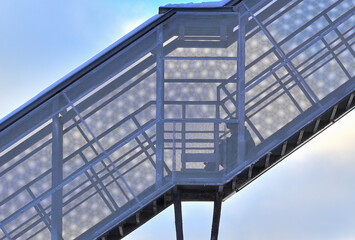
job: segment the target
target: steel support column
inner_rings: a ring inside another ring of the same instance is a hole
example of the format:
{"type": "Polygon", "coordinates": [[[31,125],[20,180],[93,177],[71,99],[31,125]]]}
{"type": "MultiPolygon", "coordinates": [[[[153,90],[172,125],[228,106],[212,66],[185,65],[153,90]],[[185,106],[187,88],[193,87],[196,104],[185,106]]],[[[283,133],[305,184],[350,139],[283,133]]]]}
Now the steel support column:
{"type": "Polygon", "coordinates": [[[163,47],[163,29],[161,25],[157,27],[157,37],[156,60],[156,117],[157,121],[156,132],[156,184],[158,188],[162,185],[164,172],[163,173],[164,149],[164,124],[163,120],[164,116],[164,70],[163,47]]]}
{"type": "MultiPolygon", "coordinates": [[[[63,126],[62,119],[59,115],[55,115],[52,120],[53,120],[52,125],[52,188],[56,187],[62,182],[63,178],[63,126]]],[[[52,194],[51,219],[51,224],[52,228],[51,233],[51,240],[62,240],[62,220],[63,214],[62,210],[63,206],[62,192],[62,188],[61,188],[57,190],[52,194]]]]}
{"type": "Polygon", "coordinates": [[[216,193],[216,197],[214,201],[214,206],[213,217],[211,233],[211,240],[217,240],[218,238],[219,229],[221,212],[222,202],[222,197],[223,191],[221,190],[216,193]]]}
{"type": "Polygon", "coordinates": [[[238,20],[239,24],[238,41],[238,47],[237,52],[238,50],[237,74],[237,92],[238,90],[237,101],[238,105],[237,106],[238,132],[237,160],[238,164],[239,165],[245,161],[245,153],[246,149],[245,142],[245,29],[247,21],[247,17],[242,15],[245,11],[244,7],[240,6],[238,10],[238,20]]]}
{"type": "Polygon", "coordinates": [[[182,214],[181,201],[181,197],[179,191],[176,189],[174,189],[174,205],[175,219],[176,237],[177,240],[183,240],[183,229],[182,214]]]}

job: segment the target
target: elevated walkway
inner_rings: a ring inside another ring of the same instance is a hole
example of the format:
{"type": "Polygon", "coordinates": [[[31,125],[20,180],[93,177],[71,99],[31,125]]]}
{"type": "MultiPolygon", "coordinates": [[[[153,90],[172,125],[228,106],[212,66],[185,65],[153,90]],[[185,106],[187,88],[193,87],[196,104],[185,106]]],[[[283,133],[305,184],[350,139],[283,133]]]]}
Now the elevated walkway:
{"type": "Polygon", "coordinates": [[[162,7],[160,13],[91,61],[54,85],[35,100],[0,122],[0,239],[120,239],[172,204],[175,204],[177,239],[182,239],[181,214],[181,201],[215,201],[215,206],[212,239],[217,239],[221,201],[241,189],[354,108],[355,104],[355,56],[354,49],[355,37],[354,1],[329,0],[318,2],[306,0],[247,0],[227,2],[222,6],[206,6],[162,7]]]}

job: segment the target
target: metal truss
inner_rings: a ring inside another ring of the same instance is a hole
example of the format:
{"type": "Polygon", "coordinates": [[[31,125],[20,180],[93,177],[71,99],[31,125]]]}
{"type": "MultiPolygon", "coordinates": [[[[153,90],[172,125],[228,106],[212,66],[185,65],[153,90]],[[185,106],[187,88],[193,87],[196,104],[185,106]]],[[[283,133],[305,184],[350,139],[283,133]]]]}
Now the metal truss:
{"type": "Polygon", "coordinates": [[[307,141],[313,136],[354,107],[355,73],[354,37],[355,33],[354,2],[338,0],[317,1],[303,0],[247,0],[233,1],[221,8],[183,9],[171,9],[129,39],[119,44],[19,112],[0,122],[0,239],[114,239],[121,238],[166,207],[174,203],[177,214],[177,238],[182,239],[181,200],[211,200],[215,202],[214,220],[211,238],[217,240],[220,211],[222,199],[235,192],[307,141]]]}

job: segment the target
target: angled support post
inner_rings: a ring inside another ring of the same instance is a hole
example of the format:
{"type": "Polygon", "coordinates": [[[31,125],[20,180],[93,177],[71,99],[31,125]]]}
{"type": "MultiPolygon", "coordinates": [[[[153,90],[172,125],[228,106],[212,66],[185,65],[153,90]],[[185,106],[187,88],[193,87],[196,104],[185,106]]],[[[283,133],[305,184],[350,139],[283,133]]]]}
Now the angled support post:
{"type": "MultiPolygon", "coordinates": [[[[56,187],[62,182],[63,178],[63,127],[62,118],[58,114],[53,117],[52,121],[52,188],[56,187]]],[[[63,239],[62,236],[62,221],[63,213],[62,211],[63,205],[62,188],[56,190],[52,195],[51,218],[51,227],[52,225],[51,234],[51,240],[59,240],[63,239]]]]}
{"type": "Polygon", "coordinates": [[[164,70],[163,47],[163,28],[160,24],[157,29],[157,40],[158,44],[156,50],[156,110],[156,119],[158,120],[156,128],[156,186],[159,188],[163,183],[163,175],[164,147],[164,121],[163,123],[164,115],[164,70]]]}
{"type": "Polygon", "coordinates": [[[174,207],[175,219],[176,237],[177,240],[183,240],[183,226],[182,217],[181,200],[181,196],[176,186],[173,191],[174,199],[174,207]]]}
{"type": "Polygon", "coordinates": [[[223,195],[223,186],[220,186],[219,190],[216,194],[216,196],[214,202],[214,206],[213,217],[211,233],[211,240],[217,240],[218,238],[219,229],[221,212],[222,203],[223,195]]]}
{"type": "Polygon", "coordinates": [[[245,31],[247,20],[247,16],[243,16],[246,9],[240,5],[238,11],[239,28],[238,37],[238,50],[237,48],[238,53],[237,74],[238,78],[237,79],[237,108],[238,130],[237,161],[238,165],[242,164],[245,160],[246,147],[245,138],[245,124],[244,126],[245,120],[245,31]]]}

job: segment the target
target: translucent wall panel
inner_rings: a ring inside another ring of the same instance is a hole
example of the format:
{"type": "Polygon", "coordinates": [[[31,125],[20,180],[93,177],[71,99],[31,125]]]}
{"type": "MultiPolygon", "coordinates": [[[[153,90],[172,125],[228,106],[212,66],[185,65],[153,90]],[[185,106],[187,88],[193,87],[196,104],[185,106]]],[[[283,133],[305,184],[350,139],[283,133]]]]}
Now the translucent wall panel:
{"type": "MultiPolygon", "coordinates": [[[[153,126],[156,116],[155,112],[156,100],[156,68],[155,59],[150,52],[137,59],[131,58],[131,64],[127,64],[119,73],[112,68],[112,73],[107,72],[111,77],[102,83],[96,84],[93,90],[86,92],[80,97],[71,97],[73,89],[63,93],[69,106],[65,115],[64,148],[68,146],[68,153],[64,152],[66,162],[73,175],[68,174],[68,178],[74,178],[75,183],[63,187],[64,200],[63,235],[69,238],[78,236],[110,215],[120,213],[127,203],[137,203],[140,194],[155,183],[155,162],[153,137],[155,132],[150,131],[148,135],[145,129],[149,125],[153,126]],[[94,165],[77,177],[74,171],[90,164],[94,165]],[[96,217],[89,217],[92,213],[96,217]]],[[[64,176],[66,176],[66,168],[64,167],[64,176]]]]}
{"type": "Polygon", "coordinates": [[[164,25],[164,35],[168,40],[164,47],[165,58],[164,65],[164,115],[166,123],[164,125],[164,158],[167,164],[176,171],[187,172],[195,171],[199,175],[197,171],[204,172],[219,171],[221,161],[219,148],[223,133],[229,131],[226,127],[227,121],[236,121],[237,104],[237,86],[236,82],[238,61],[237,54],[237,29],[238,19],[236,14],[200,14],[196,13],[190,14],[181,13],[164,25]],[[210,164],[203,160],[209,159],[210,164]]]}
{"type": "Polygon", "coordinates": [[[48,191],[51,187],[51,168],[52,148],[51,121],[47,121],[29,133],[22,137],[15,143],[11,145],[0,153],[1,164],[0,167],[0,222],[4,225],[3,230],[8,235],[16,237],[23,236],[27,238],[35,236],[41,238],[45,238],[50,235],[50,225],[49,221],[51,208],[50,203],[47,198],[36,204],[31,203],[48,191]]]}
{"type": "Polygon", "coordinates": [[[57,234],[65,239],[90,239],[96,237],[148,203],[176,184],[210,184],[223,183],[264,155],[346,95],[355,89],[354,73],[354,7],[351,1],[276,1],[247,0],[238,5],[233,12],[179,12],[78,79],[59,93],[0,133],[0,239],[49,239],[57,234]]]}
{"type": "Polygon", "coordinates": [[[246,108],[247,124],[252,130],[253,139],[258,144],[265,142],[258,149],[281,137],[289,129],[301,122],[301,118],[307,116],[325,103],[324,98],[334,91],[345,91],[340,87],[351,86],[354,81],[352,73],[347,68],[350,62],[354,63],[355,54],[351,46],[353,36],[345,37],[343,33],[347,31],[353,32],[354,22],[351,18],[353,4],[349,5],[349,1],[324,1],[320,2],[310,1],[262,1],[257,4],[252,1],[246,1],[244,5],[247,11],[248,21],[246,28],[247,32],[246,37],[246,108]],[[348,23],[342,33],[338,30],[348,23]]]}

